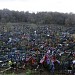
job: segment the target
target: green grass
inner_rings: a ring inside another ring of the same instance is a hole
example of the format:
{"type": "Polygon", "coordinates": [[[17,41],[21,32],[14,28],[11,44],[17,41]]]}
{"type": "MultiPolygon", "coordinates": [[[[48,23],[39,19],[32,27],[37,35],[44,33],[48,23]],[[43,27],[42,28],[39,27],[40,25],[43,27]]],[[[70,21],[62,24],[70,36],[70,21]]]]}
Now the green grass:
{"type": "Polygon", "coordinates": [[[25,73],[15,74],[16,73],[12,73],[8,74],[4,73],[2,74],[0,74],[1,75],[27,75],[25,73]]]}

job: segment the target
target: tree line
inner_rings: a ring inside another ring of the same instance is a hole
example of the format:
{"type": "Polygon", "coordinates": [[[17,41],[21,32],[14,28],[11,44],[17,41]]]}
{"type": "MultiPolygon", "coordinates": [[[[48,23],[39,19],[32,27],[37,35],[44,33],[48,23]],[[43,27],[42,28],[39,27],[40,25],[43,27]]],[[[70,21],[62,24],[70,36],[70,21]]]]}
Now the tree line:
{"type": "Polygon", "coordinates": [[[75,14],[71,13],[66,13],[52,12],[40,12],[34,13],[30,13],[27,11],[28,12],[21,11],[17,11],[5,9],[1,10],[0,11],[0,23],[5,23],[12,22],[10,23],[17,22],[24,22],[29,23],[42,24],[54,24],[65,25],[70,26],[71,25],[75,25],[75,14]]]}

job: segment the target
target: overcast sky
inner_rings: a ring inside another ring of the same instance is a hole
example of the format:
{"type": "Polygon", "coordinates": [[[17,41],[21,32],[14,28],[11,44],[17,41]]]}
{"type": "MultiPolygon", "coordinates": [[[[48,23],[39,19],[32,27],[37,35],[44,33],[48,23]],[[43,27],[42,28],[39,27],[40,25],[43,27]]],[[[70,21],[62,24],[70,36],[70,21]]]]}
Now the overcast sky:
{"type": "Polygon", "coordinates": [[[54,11],[61,12],[67,13],[65,12],[70,13],[71,12],[75,13],[75,0],[0,0],[0,9],[6,8],[12,10],[25,11],[33,12],[46,11],[51,11],[56,12],[54,11]]]}

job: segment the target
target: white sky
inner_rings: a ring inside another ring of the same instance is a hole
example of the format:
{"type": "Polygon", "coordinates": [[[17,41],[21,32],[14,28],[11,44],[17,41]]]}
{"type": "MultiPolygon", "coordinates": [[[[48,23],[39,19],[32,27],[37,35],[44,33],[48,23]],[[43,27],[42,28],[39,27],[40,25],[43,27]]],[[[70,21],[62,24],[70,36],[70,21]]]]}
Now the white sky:
{"type": "Polygon", "coordinates": [[[67,13],[65,12],[70,13],[71,12],[75,13],[75,0],[0,0],[0,9],[6,8],[12,10],[25,11],[33,12],[46,11],[51,11],[56,12],[54,11],[61,12],[67,13]]]}

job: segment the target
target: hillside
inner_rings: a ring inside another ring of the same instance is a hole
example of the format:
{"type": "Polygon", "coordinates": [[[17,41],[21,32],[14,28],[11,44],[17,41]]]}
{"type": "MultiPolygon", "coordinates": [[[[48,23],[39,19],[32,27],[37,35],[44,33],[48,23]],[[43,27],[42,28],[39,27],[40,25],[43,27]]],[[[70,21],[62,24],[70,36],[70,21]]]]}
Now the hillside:
{"type": "Polygon", "coordinates": [[[39,24],[27,23],[23,22],[21,23],[0,23],[0,32],[10,32],[8,31],[13,32],[23,32],[21,33],[26,32],[28,32],[30,29],[37,30],[40,28],[40,29],[43,28],[49,28],[51,30],[59,31],[61,29],[63,31],[67,31],[71,33],[74,33],[75,31],[75,26],[67,26],[55,24],[39,24]]]}

